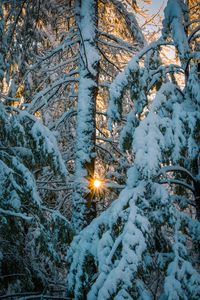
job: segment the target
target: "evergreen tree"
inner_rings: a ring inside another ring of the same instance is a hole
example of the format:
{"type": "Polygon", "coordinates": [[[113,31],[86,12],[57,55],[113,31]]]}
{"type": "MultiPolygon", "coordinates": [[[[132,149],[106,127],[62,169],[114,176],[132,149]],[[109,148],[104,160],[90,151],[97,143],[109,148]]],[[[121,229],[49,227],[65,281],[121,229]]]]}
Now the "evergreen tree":
{"type": "Polygon", "coordinates": [[[51,174],[55,173],[59,175],[65,183],[68,173],[60,153],[54,136],[40,121],[24,110],[24,102],[30,102],[30,97],[34,89],[34,85],[30,77],[26,76],[27,66],[32,63],[35,57],[45,44],[46,37],[39,25],[46,15],[45,5],[41,6],[39,1],[10,1],[0,1],[0,106],[0,241],[0,294],[32,290],[40,290],[49,285],[49,281],[56,282],[60,281],[61,273],[59,269],[63,263],[63,256],[66,251],[67,245],[70,240],[70,224],[58,209],[54,209],[43,202],[38,192],[36,181],[39,172],[51,174]]]}
{"type": "Polygon", "coordinates": [[[38,193],[35,179],[33,174],[36,173],[38,168],[45,170],[48,166],[53,170],[61,175],[65,181],[67,175],[67,171],[57,147],[55,138],[47,128],[42,125],[40,121],[26,112],[11,106],[7,106],[1,102],[0,107],[0,218],[0,228],[1,240],[0,247],[1,293],[8,293],[19,292],[25,290],[41,290],[45,286],[49,284],[48,280],[59,280],[60,275],[58,270],[63,262],[63,257],[70,239],[71,226],[64,216],[62,216],[58,210],[51,209],[43,203],[38,193]]]}
{"type": "Polygon", "coordinates": [[[169,0],[166,7],[162,33],[162,37],[157,41],[147,46],[131,60],[123,72],[118,75],[111,86],[109,113],[111,121],[120,121],[123,115],[123,99],[127,97],[125,92],[129,89],[133,105],[127,117],[127,122],[121,136],[121,146],[133,153],[133,164],[128,171],[126,186],[116,201],[77,236],[73,239],[68,256],[69,270],[67,280],[67,292],[74,299],[164,299],[199,299],[200,295],[199,254],[198,256],[200,231],[199,214],[199,150],[200,98],[199,79],[197,71],[197,61],[200,54],[194,46],[194,40],[187,29],[190,23],[188,5],[186,1],[180,0],[173,1],[169,0]],[[163,65],[158,55],[163,45],[173,45],[176,50],[179,60],[178,64],[163,65]],[[184,86],[178,85],[177,74],[182,74],[185,79],[184,86]]]}
{"type": "Polygon", "coordinates": [[[28,107],[28,111],[33,114],[40,112],[47,126],[54,130],[59,130],[59,139],[62,150],[65,151],[66,163],[70,165],[73,184],[69,193],[69,197],[72,201],[72,219],[76,230],[80,230],[90,222],[96,213],[95,203],[92,199],[94,193],[88,188],[101,162],[107,168],[113,161],[118,163],[120,151],[113,146],[112,139],[107,138],[106,113],[102,111],[102,106],[106,107],[108,88],[112,80],[127,59],[133,53],[145,42],[136,20],[131,6],[127,7],[118,1],[109,2],[93,1],[70,1],[66,9],[65,3],[61,1],[62,17],[64,19],[65,31],[58,31],[58,39],[53,47],[37,59],[38,63],[32,66],[32,71],[37,71],[43,79],[42,83],[39,87],[40,91],[34,94],[32,101],[28,107]],[[114,16],[112,22],[117,22],[117,28],[112,24],[108,18],[110,11],[114,16]],[[86,6],[91,8],[91,14],[90,9],[86,10],[86,6]],[[122,40],[127,36],[127,41],[122,40]],[[133,46],[129,41],[134,41],[133,46]]]}

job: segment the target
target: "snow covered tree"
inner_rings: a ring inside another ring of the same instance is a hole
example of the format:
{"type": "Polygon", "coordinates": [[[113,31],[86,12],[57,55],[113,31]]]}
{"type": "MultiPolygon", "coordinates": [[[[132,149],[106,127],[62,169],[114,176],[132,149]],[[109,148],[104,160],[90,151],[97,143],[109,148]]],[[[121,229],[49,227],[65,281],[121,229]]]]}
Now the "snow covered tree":
{"type": "Polygon", "coordinates": [[[51,209],[43,203],[38,193],[35,179],[33,174],[39,169],[49,167],[62,176],[65,182],[67,171],[62,159],[56,143],[55,138],[47,128],[42,125],[40,121],[26,112],[14,107],[4,105],[2,100],[0,107],[0,216],[0,257],[1,283],[0,294],[18,292],[25,290],[41,290],[44,286],[49,285],[48,280],[57,281],[60,275],[58,271],[62,263],[62,258],[65,251],[70,240],[71,228],[65,217],[61,215],[59,211],[51,209]]]}
{"type": "Polygon", "coordinates": [[[17,1],[9,0],[0,2],[0,241],[0,293],[2,294],[43,288],[50,285],[49,280],[56,283],[60,280],[61,274],[59,269],[63,262],[63,256],[66,251],[67,244],[70,240],[70,224],[58,209],[53,209],[48,204],[43,202],[39,194],[36,179],[39,172],[51,174],[56,173],[65,185],[68,173],[60,153],[54,136],[40,121],[25,111],[25,102],[30,102],[30,98],[34,89],[36,77],[29,78],[30,72],[27,72],[27,67],[32,64],[35,57],[44,47],[48,47],[48,36],[42,26],[48,19],[46,0],[41,6],[41,1],[17,1]]]}
{"type": "Polygon", "coordinates": [[[72,221],[77,231],[80,231],[87,223],[92,218],[91,214],[95,214],[95,209],[91,193],[88,188],[86,183],[83,181],[88,181],[94,177],[95,159],[95,136],[96,126],[95,122],[97,90],[98,84],[98,68],[100,57],[97,50],[97,26],[98,4],[96,0],[90,0],[86,1],[78,0],[76,3],[76,10],[77,24],[80,31],[81,39],[79,53],[80,57],[79,78],[77,113],[76,138],[75,181],[75,194],[73,198],[73,202],[72,221]]]}
{"type": "Polygon", "coordinates": [[[199,158],[200,138],[199,134],[200,118],[200,84],[197,69],[197,64],[200,53],[194,45],[198,35],[198,29],[188,30],[189,25],[194,26],[195,22],[190,22],[188,2],[181,0],[169,0],[166,7],[161,38],[143,49],[130,61],[124,71],[117,76],[110,88],[110,104],[108,112],[112,123],[121,120],[123,116],[123,104],[128,90],[132,100],[132,107],[127,116],[126,124],[121,133],[121,145],[122,149],[131,151],[133,158],[133,164],[128,170],[126,186],[121,192],[119,197],[111,206],[75,237],[71,245],[68,255],[69,272],[67,278],[67,294],[74,299],[120,299],[199,299],[200,295],[199,252],[200,234],[199,211],[199,203],[200,171],[199,158]],[[176,64],[164,65],[159,56],[163,47],[172,44],[180,61],[176,64]],[[180,79],[180,74],[185,79],[183,83],[180,79]]]}
{"type": "MultiPolygon", "coordinates": [[[[61,12],[59,16],[59,24],[63,22],[62,30],[58,29],[57,38],[53,32],[54,46],[40,55],[37,62],[30,69],[30,73],[36,71],[42,79],[36,92],[27,108],[29,112],[34,114],[40,111],[46,125],[51,129],[59,131],[58,138],[66,159],[66,163],[70,165],[72,178],[74,181],[75,191],[70,197],[73,203],[72,218],[77,231],[93,219],[95,202],[91,200],[92,196],[88,187],[88,181],[93,178],[96,170],[93,162],[98,161],[96,166],[102,166],[101,162],[107,166],[109,161],[117,160],[115,156],[121,153],[112,146],[111,139],[107,139],[104,131],[106,124],[106,117],[105,108],[107,104],[108,90],[110,83],[130,56],[145,42],[136,20],[131,5],[127,8],[125,4],[118,1],[96,1],[92,2],[86,1],[70,1],[66,7],[64,1],[59,1],[61,12]],[[88,11],[85,17],[85,5],[91,6],[92,10],[90,17],[88,11]],[[85,85],[87,78],[93,81],[93,88],[85,85]],[[98,62],[95,57],[90,54],[88,49],[93,49],[93,54],[98,55],[98,62]],[[87,98],[83,96],[82,88],[87,89],[87,98]],[[87,32],[93,33],[88,41],[88,36],[84,37],[87,32]],[[85,175],[80,175],[80,165],[85,175]],[[87,111],[87,101],[91,109],[87,111]],[[105,110],[102,112],[102,105],[105,110]]],[[[52,5],[57,9],[56,2],[52,1],[52,5]]]]}
{"type": "MultiPolygon", "coordinates": [[[[1,95],[9,102],[13,97],[13,101],[17,101],[19,102],[22,97],[30,99],[31,89],[33,88],[28,80],[28,77],[24,78],[24,76],[27,70],[27,66],[32,63],[39,51],[44,45],[47,39],[39,25],[44,19],[44,9],[41,10],[40,1],[35,0],[30,2],[30,1],[23,0],[17,1],[9,0],[7,1],[1,1],[0,6],[0,40],[1,44],[0,49],[0,81],[1,95]]],[[[48,20],[47,15],[45,20],[48,20]]]]}

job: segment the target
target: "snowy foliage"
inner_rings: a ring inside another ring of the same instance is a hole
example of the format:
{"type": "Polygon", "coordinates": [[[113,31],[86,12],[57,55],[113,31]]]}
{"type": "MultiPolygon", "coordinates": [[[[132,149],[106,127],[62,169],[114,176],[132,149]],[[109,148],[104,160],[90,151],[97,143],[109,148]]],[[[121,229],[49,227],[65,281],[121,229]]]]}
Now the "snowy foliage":
{"type": "Polygon", "coordinates": [[[0,187],[0,220],[1,232],[0,261],[1,273],[4,279],[4,283],[1,288],[1,292],[12,291],[19,291],[23,289],[31,289],[40,282],[40,286],[46,284],[46,270],[55,275],[56,271],[55,265],[61,263],[61,253],[66,250],[61,241],[66,243],[69,238],[69,231],[70,227],[68,222],[58,211],[50,210],[44,205],[37,191],[36,183],[33,173],[38,167],[42,168],[48,165],[66,179],[67,172],[54,138],[48,129],[43,126],[37,119],[25,112],[13,107],[6,106],[1,102],[0,109],[0,187]],[[19,284],[17,284],[19,276],[11,274],[23,274],[19,284]],[[28,280],[25,280],[27,275],[28,280]]]}
{"type": "MultiPolygon", "coordinates": [[[[71,204],[70,199],[73,198],[73,223],[77,231],[92,220],[88,216],[89,206],[86,199],[88,180],[88,175],[92,177],[94,173],[94,161],[98,155],[95,151],[95,117],[97,87],[102,85],[103,105],[107,100],[107,91],[109,84],[123,64],[122,57],[118,52],[127,54],[123,58],[125,62],[145,41],[133,13],[134,9],[130,4],[128,8],[120,1],[107,2],[75,0],[69,1],[44,0],[22,1],[9,0],[0,2],[0,95],[2,102],[1,109],[0,148],[1,180],[2,188],[0,192],[1,204],[0,213],[2,220],[2,236],[5,241],[2,245],[3,293],[26,290],[41,289],[49,284],[48,279],[56,279],[56,271],[60,264],[67,246],[69,224],[56,208],[66,211],[71,204]],[[72,176],[65,181],[67,173],[53,135],[33,115],[38,116],[50,129],[55,129],[61,148],[64,152],[63,156],[72,176]],[[119,32],[110,21],[110,8],[118,23],[119,32]],[[76,160],[76,172],[74,177],[74,160],[76,160]],[[6,252],[7,246],[11,249],[9,253],[6,252]],[[76,159],[74,147],[76,141],[76,159]],[[98,66],[101,58],[101,68],[98,66]],[[51,209],[55,204],[56,210],[51,209]],[[103,14],[106,8],[107,15],[103,14]],[[26,282],[26,277],[31,279],[26,282]]],[[[111,164],[110,155],[116,161],[115,155],[107,150],[109,144],[104,143],[105,150],[101,148],[104,165],[111,164]]],[[[102,113],[103,123],[101,127],[105,127],[106,119],[102,113]]],[[[71,206],[66,215],[71,215],[71,206]]],[[[64,272],[62,265],[60,275],[64,272]]]]}
{"type": "Polygon", "coordinates": [[[132,59],[123,72],[119,74],[111,86],[109,114],[112,121],[119,121],[123,115],[123,97],[128,89],[132,96],[133,106],[127,117],[127,123],[122,133],[122,148],[127,149],[124,145],[124,140],[131,140],[128,146],[131,150],[134,158],[133,166],[129,169],[126,187],[121,193],[119,197],[110,207],[75,237],[71,245],[67,258],[69,269],[67,280],[67,293],[73,299],[121,299],[200,299],[200,275],[198,271],[200,226],[199,219],[199,151],[200,145],[199,128],[200,120],[199,91],[200,85],[196,63],[187,60],[193,49],[188,47],[186,35],[181,35],[185,30],[185,23],[188,19],[187,8],[182,0],[168,1],[165,13],[163,36],[159,41],[148,46],[132,59]],[[161,44],[174,44],[181,61],[181,65],[163,65],[158,56],[161,44]],[[180,87],[174,79],[174,73],[183,72],[186,78],[184,88],[180,87]],[[188,63],[190,72],[188,77],[188,63]]]}
{"type": "Polygon", "coordinates": [[[163,24],[163,37],[168,39],[168,35],[171,33],[174,43],[174,45],[177,49],[178,54],[181,61],[185,64],[189,57],[189,47],[188,38],[186,32],[186,28],[188,21],[188,9],[186,4],[181,0],[176,1],[170,0],[165,10],[165,18],[163,24]]]}
{"type": "Polygon", "coordinates": [[[123,1],[115,0],[111,0],[111,1],[115,6],[121,15],[122,14],[125,19],[125,21],[134,40],[135,40],[143,45],[145,43],[145,39],[142,32],[140,27],[138,23],[134,13],[132,12],[132,8],[130,3],[126,2],[127,3],[123,3],[123,1]]]}

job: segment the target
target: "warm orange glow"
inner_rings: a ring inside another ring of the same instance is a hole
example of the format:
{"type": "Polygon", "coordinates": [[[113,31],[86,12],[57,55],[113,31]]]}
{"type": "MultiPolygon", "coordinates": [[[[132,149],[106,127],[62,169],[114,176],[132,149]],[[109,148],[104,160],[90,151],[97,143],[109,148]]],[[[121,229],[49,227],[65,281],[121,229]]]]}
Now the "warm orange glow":
{"type": "Polygon", "coordinates": [[[95,189],[98,189],[102,187],[102,182],[100,180],[96,179],[95,178],[93,184],[95,189]]]}
{"type": "Polygon", "coordinates": [[[93,194],[97,196],[99,196],[104,192],[105,188],[105,181],[103,179],[99,178],[98,178],[92,177],[94,178],[90,178],[89,183],[89,188],[92,193],[93,194]]]}

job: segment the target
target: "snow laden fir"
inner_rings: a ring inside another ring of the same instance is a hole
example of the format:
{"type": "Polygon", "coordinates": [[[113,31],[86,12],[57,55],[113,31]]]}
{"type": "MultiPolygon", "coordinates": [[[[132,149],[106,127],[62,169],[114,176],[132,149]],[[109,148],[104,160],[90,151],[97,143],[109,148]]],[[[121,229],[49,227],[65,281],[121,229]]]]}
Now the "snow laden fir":
{"type": "Polygon", "coordinates": [[[130,61],[124,71],[117,76],[110,88],[110,103],[108,111],[110,118],[110,127],[115,121],[119,122],[123,114],[123,100],[129,90],[133,103],[133,107],[128,114],[126,124],[121,133],[121,149],[131,151],[134,158],[133,166],[128,170],[126,187],[120,194],[119,198],[104,212],[74,238],[67,256],[68,266],[67,287],[68,295],[75,299],[117,299],[200,299],[200,276],[198,272],[200,225],[199,220],[199,192],[200,176],[199,172],[200,82],[197,72],[197,60],[200,54],[195,47],[194,32],[189,33],[186,29],[189,23],[188,8],[184,1],[175,1],[169,0],[165,12],[162,35],[158,41],[148,45],[130,61]],[[159,53],[162,45],[173,45],[176,49],[179,58],[180,64],[163,65],[159,53]],[[179,72],[185,76],[185,82],[184,87],[179,86],[174,75],[179,72]],[[191,201],[195,203],[198,219],[187,213],[191,201]],[[154,87],[155,91],[153,98],[149,97],[150,92],[154,87]]]}
{"type": "MultiPolygon", "coordinates": [[[[70,224],[66,218],[58,211],[47,208],[41,199],[37,190],[36,183],[31,171],[38,165],[47,167],[46,162],[49,161],[49,166],[53,172],[57,172],[65,179],[68,173],[63,162],[54,137],[51,132],[38,121],[35,117],[24,111],[4,105],[0,105],[0,117],[1,127],[0,132],[1,140],[0,163],[0,183],[1,187],[0,192],[1,206],[0,210],[1,218],[1,234],[0,253],[4,254],[0,256],[1,266],[5,272],[11,271],[17,273],[26,272],[27,278],[27,286],[33,284],[34,278],[38,278],[38,284],[46,282],[45,273],[47,269],[53,270],[61,262],[61,253],[60,244],[61,238],[65,244],[68,238],[65,232],[69,232],[70,224]],[[20,247],[16,246],[15,241],[20,245],[20,247]],[[54,238],[50,238],[53,234],[54,238]]],[[[11,293],[14,287],[11,284],[11,293]]],[[[55,276],[58,274],[54,271],[55,276]]]]}

